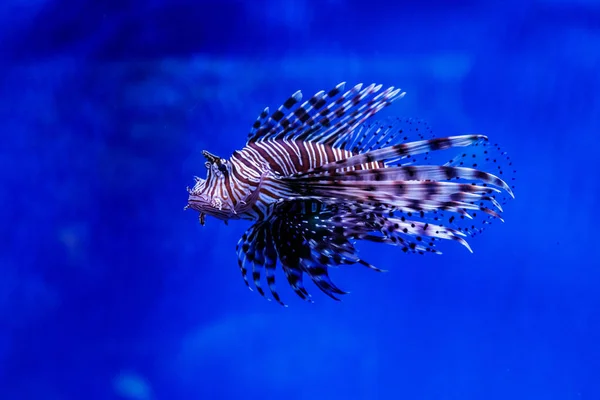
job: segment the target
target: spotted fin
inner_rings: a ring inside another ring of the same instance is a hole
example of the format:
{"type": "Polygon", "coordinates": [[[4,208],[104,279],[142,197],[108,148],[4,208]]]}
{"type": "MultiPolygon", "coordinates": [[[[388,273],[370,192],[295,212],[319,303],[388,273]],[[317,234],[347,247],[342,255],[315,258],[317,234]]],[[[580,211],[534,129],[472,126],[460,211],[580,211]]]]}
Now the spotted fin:
{"type": "Polygon", "coordinates": [[[238,263],[245,284],[252,290],[248,278],[248,271],[251,271],[253,284],[261,296],[266,298],[266,294],[262,287],[261,281],[264,271],[266,276],[267,284],[272,297],[278,302],[283,305],[275,284],[275,271],[277,263],[277,253],[272,238],[268,223],[264,222],[260,222],[253,225],[243,234],[238,243],[236,250],[238,257],[238,263]]]}
{"type": "Polygon", "coordinates": [[[301,104],[302,92],[298,91],[288,98],[273,114],[268,115],[268,107],[259,115],[250,132],[247,143],[282,139],[307,141],[340,146],[346,137],[351,137],[353,132],[367,120],[395,100],[403,97],[405,93],[393,87],[382,90],[382,85],[372,84],[365,87],[359,83],[344,93],[345,82],[339,84],[328,92],[320,91],[301,104]]]}
{"type": "Polygon", "coordinates": [[[430,139],[407,143],[403,143],[358,154],[319,166],[297,174],[294,176],[302,176],[318,174],[360,166],[379,161],[384,161],[408,159],[414,155],[456,147],[467,147],[487,140],[487,137],[482,135],[463,135],[450,137],[430,139]]]}
{"type": "Polygon", "coordinates": [[[255,224],[243,235],[238,244],[237,252],[241,270],[246,284],[251,287],[247,275],[249,270],[253,271],[253,282],[260,294],[264,296],[264,291],[260,290],[263,266],[272,297],[281,304],[285,306],[275,287],[275,271],[277,263],[281,265],[290,287],[300,298],[313,302],[303,282],[303,277],[308,276],[321,291],[333,299],[339,300],[340,296],[347,293],[338,287],[329,276],[329,269],[344,265],[359,264],[380,272],[380,270],[358,257],[356,250],[343,225],[338,219],[341,209],[336,205],[309,199],[300,199],[278,202],[268,219],[255,224]]]}
{"type": "Polygon", "coordinates": [[[380,120],[368,121],[361,125],[355,130],[345,135],[340,136],[333,142],[332,146],[346,149],[355,154],[368,152],[377,149],[384,148],[399,144],[407,143],[435,138],[432,128],[425,120],[414,118],[388,117],[380,120]]]}
{"type": "Polygon", "coordinates": [[[404,141],[391,146],[384,146],[388,139],[380,140],[356,139],[348,145],[361,147],[357,151],[368,151],[283,179],[286,183],[303,195],[343,201],[357,202],[395,212],[407,219],[432,225],[439,225],[470,236],[477,236],[496,220],[502,221],[503,206],[514,197],[515,172],[510,158],[497,144],[493,144],[480,135],[465,135],[453,138],[432,139],[433,134],[427,125],[409,120],[397,120],[388,124],[380,123],[375,125],[406,136],[394,139],[404,141]],[[364,168],[364,161],[373,160],[385,160],[385,166],[376,168],[364,168]],[[414,137],[422,140],[413,141],[414,137]]]}

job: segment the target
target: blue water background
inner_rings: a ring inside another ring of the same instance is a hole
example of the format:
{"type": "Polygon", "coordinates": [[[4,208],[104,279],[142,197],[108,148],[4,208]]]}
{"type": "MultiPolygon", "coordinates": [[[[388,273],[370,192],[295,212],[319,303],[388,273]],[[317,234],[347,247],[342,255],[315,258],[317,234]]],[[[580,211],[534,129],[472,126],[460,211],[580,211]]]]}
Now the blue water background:
{"type": "Polygon", "coordinates": [[[293,0],[149,1],[3,0],[0,15],[0,400],[126,399],[159,400],[225,399],[600,400],[600,264],[598,252],[600,85],[600,1],[391,1],[293,0]],[[343,81],[400,86],[408,95],[381,113],[429,120],[438,136],[480,131],[509,150],[517,168],[516,200],[505,208],[505,220],[471,242],[474,255],[457,245],[444,247],[444,256],[412,256],[388,246],[362,246],[364,258],[391,272],[380,274],[355,266],[332,272],[335,282],[351,292],[341,303],[331,301],[310,284],[316,303],[311,305],[298,300],[280,277],[279,289],[290,307],[285,309],[247,290],[241,278],[233,248],[248,223],[223,224],[210,218],[202,228],[194,212],[182,210],[194,175],[205,175],[201,149],[225,156],[242,147],[251,124],[264,106],[276,107],[298,88],[308,95],[343,81]]]}

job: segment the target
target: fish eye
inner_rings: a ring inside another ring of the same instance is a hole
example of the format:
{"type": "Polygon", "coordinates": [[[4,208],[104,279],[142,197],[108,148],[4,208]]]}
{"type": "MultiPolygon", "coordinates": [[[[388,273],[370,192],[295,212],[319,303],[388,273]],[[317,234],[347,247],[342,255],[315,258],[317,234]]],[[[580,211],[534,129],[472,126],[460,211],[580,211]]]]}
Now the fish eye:
{"type": "Polygon", "coordinates": [[[220,160],[217,166],[219,170],[219,171],[224,172],[227,170],[227,160],[221,159],[220,160]]]}
{"type": "Polygon", "coordinates": [[[208,170],[211,166],[211,163],[208,161],[205,162],[205,166],[208,170]]]}

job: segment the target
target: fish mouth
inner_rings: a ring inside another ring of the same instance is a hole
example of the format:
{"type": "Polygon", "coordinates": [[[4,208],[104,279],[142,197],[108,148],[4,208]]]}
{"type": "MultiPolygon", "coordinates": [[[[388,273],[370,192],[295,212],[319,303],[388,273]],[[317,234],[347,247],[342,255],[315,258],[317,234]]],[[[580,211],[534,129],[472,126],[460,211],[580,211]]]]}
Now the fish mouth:
{"type": "Polygon", "coordinates": [[[183,210],[192,209],[199,212],[199,221],[202,226],[205,226],[206,216],[210,216],[225,221],[235,216],[235,211],[231,211],[229,204],[218,198],[209,198],[208,196],[199,194],[190,194],[188,198],[188,202],[183,210]]]}

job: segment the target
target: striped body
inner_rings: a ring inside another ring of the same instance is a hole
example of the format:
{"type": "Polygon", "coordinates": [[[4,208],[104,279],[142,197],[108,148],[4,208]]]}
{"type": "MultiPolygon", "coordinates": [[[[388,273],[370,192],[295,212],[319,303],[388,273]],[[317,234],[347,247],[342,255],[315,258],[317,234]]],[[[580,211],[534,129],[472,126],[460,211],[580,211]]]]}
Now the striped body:
{"type": "Polygon", "coordinates": [[[389,88],[381,91],[381,85],[356,86],[345,92],[343,83],[328,92],[321,91],[300,105],[302,95],[297,91],[271,115],[266,108],[258,117],[250,132],[246,146],[226,159],[205,152],[207,179],[196,178],[196,185],[189,190],[188,207],[198,211],[203,225],[207,215],[223,220],[242,219],[255,221],[237,245],[238,263],[245,281],[250,286],[247,276],[250,270],[254,286],[265,297],[261,282],[264,273],[273,298],[283,304],[275,287],[275,269],[280,264],[290,286],[299,297],[310,300],[301,278],[307,274],[319,289],[334,299],[343,292],[329,280],[328,268],[357,263],[379,270],[357,256],[354,241],[364,240],[400,246],[404,252],[423,253],[440,253],[436,248],[436,241],[458,241],[470,250],[466,238],[481,233],[494,219],[501,220],[502,204],[514,196],[509,182],[514,179],[511,160],[483,135],[464,135],[435,138],[426,123],[417,120],[390,118],[368,123],[368,119],[404,94],[399,89],[389,88]]]}
{"type": "MultiPolygon", "coordinates": [[[[281,177],[287,177],[313,169],[326,164],[343,160],[353,155],[350,151],[321,144],[309,142],[280,140],[266,145],[261,143],[252,144],[235,153],[228,161],[229,168],[223,173],[217,170],[209,172],[217,176],[210,177],[205,181],[199,181],[191,193],[208,193],[209,197],[218,204],[228,204],[230,209],[236,210],[233,214],[222,213],[220,209],[215,216],[224,219],[236,219],[261,220],[267,215],[269,206],[279,199],[286,198],[294,198],[297,194],[287,186],[281,184],[281,177]]],[[[342,169],[349,170],[369,169],[383,166],[382,162],[372,162],[342,169]]]]}

